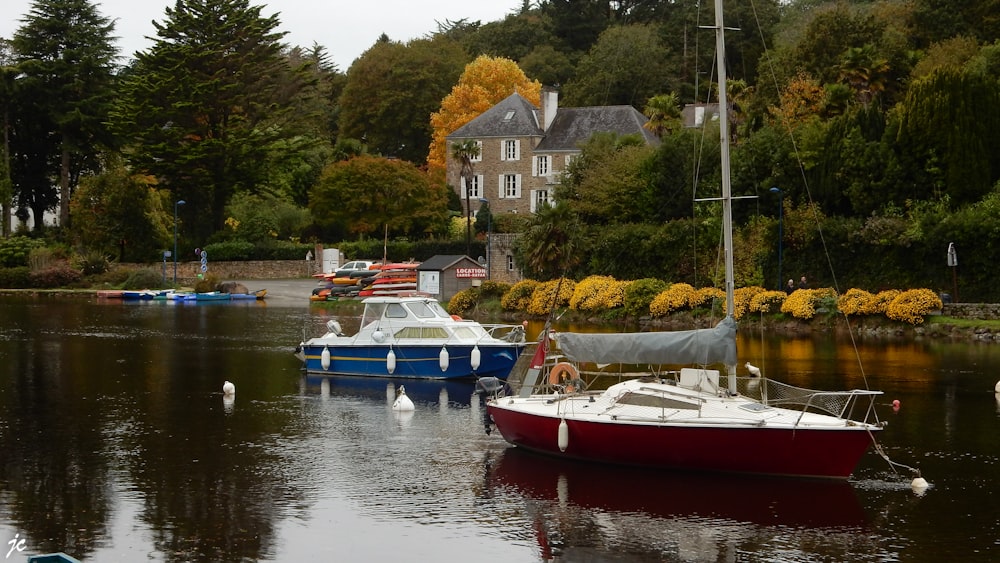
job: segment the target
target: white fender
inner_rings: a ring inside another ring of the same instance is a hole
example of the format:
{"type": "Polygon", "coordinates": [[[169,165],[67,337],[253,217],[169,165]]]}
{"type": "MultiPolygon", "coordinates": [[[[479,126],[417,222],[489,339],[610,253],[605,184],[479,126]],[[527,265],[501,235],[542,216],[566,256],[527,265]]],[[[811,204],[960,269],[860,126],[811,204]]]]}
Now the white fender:
{"type": "Polygon", "coordinates": [[[387,353],[386,360],[386,367],[389,374],[393,374],[396,368],[396,355],[391,347],[387,353]]]}
{"type": "Polygon", "coordinates": [[[331,363],[331,358],[330,353],[328,347],[325,346],[321,354],[321,365],[324,370],[329,370],[331,363]]]}
{"type": "Polygon", "coordinates": [[[473,349],[471,353],[470,360],[472,370],[478,370],[481,364],[481,352],[477,344],[473,349]]]}
{"type": "Polygon", "coordinates": [[[446,371],[449,366],[449,354],[445,346],[443,346],[439,354],[439,365],[442,371],[446,371]]]}
{"type": "Polygon", "coordinates": [[[561,452],[565,452],[568,446],[569,439],[568,426],[565,420],[566,419],[562,419],[558,427],[558,446],[561,452]]]}

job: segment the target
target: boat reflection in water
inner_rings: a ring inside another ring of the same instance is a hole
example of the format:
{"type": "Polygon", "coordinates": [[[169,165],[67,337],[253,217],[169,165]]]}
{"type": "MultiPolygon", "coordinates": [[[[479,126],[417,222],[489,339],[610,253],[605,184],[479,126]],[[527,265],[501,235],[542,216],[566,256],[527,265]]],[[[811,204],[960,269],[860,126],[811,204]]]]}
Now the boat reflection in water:
{"type": "Polygon", "coordinates": [[[332,375],[322,376],[311,374],[304,374],[302,378],[302,394],[318,393],[324,396],[347,396],[378,400],[387,400],[391,405],[401,385],[405,387],[406,394],[415,403],[469,406],[473,398],[475,382],[466,380],[450,380],[377,378],[360,376],[332,375]]]}
{"type": "Polygon", "coordinates": [[[869,522],[850,482],[836,480],[813,480],[734,475],[723,480],[717,475],[702,475],[556,459],[514,447],[505,449],[493,463],[486,486],[491,496],[524,497],[543,561],[559,556],[571,559],[610,551],[630,559],[728,560],[738,552],[785,558],[792,553],[820,559],[847,557],[853,552],[867,552],[867,548],[853,544],[869,522]]]}

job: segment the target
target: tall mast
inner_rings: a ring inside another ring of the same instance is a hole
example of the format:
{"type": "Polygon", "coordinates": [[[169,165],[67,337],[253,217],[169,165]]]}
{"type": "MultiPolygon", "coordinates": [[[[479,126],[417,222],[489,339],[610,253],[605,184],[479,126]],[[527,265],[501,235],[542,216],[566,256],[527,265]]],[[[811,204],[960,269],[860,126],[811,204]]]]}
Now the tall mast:
{"type": "MultiPolygon", "coordinates": [[[[715,0],[715,21],[718,81],[720,140],[720,148],[722,172],[722,192],[724,240],[725,273],[726,313],[728,317],[734,317],[734,279],[732,227],[732,203],[730,169],[730,141],[728,111],[726,57],[724,32],[723,0],[715,0]]],[[[727,367],[730,393],[736,395],[736,364],[727,367]]]]}

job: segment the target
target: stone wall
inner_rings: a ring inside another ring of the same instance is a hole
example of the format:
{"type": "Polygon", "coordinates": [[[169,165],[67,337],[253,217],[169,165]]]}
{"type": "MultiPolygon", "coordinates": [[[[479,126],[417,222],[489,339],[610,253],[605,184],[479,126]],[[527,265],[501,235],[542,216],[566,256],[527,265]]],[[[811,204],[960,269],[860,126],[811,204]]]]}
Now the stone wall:
{"type": "Polygon", "coordinates": [[[949,317],[984,320],[1000,320],[1000,304],[986,303],[950,303],[943,305],[942,314],[949,317]]]}
{"type": "MultiPolygon", "coordinates": [[[[232,280],[281,279],[307,278],[321,270],[321,262],[314,260],[310,261],[300,260],[273,260],[271,261],[209,261],[207,274],[215,276],[221,281],[232,280]]],[[[182,285],[192,285],[197,282],[200,271],[200,262],[195,261],[177,263],[177,282],[182,285]]],[[[163,263],[155,264],[118,264],[118,267],[131,269],[146,268],[162,271],[163,263]]],[[[174,267],[173,262],[166,262],[166,278],[173,280],[174,267]]]]}

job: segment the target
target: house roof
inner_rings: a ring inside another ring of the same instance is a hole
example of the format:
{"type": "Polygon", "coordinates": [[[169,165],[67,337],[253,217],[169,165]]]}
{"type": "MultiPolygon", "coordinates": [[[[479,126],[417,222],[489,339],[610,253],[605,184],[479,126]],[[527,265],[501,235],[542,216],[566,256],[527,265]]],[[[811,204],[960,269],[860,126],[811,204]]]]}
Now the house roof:
{"type": "Polygon", "coordinates": [[[515,92],[466,124],[451,133],[447,138],[474,138],[540,136],[544,133],[538,125],[537,110],[526,98],[515,92]]]}
{"type": "Polygon", "coordinates": [[[615,133],[619,135],[640,134],[647,144],[656,145],[660,142],[656,135],[642,126],[649,120],[644,115],[631,106],[608,106],[573,108],[559,108],[557,114],[544,138],[535,149],[536,152],[555,151],[578,151],[581,144],[587,141],[594,133],[603,132],[615,133]]]}
{"type": "Polygon", "coordinates": [[[465,255],[435,255],[420,264],[416,269],[420,271],[445,271],[464,259],[478,267],[480,264],[473,259],[465,255]]]}

